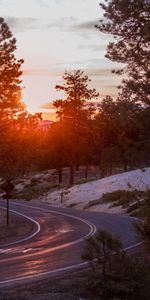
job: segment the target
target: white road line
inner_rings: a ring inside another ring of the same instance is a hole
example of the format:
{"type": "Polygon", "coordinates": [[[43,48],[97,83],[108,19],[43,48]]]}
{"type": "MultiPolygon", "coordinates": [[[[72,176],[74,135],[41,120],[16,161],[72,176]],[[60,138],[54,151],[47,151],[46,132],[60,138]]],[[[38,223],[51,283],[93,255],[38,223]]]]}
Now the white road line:
{"type": "Polygon", "coordinates": [[[146,242],[142,241],[140,242],[135,244],[127,247],[122,249],[125,251],[127,251],[137,247],[145,243],[146,242]]]}
{"type": "MultiPolygon", "coordinates": [[[[28,240],[32,238],[40,232],[41,228],[39,223],[32,218],[29,217],[21,213],[17,212],[13,210],[9,210],[15,214],[22,216],[22,217],[27,219],[31,221],[32,223],[36,224],[37,228],[37,229],[34,233],[30,235],[25,238],[19,240],[13,241],[15,242],[8,243],[1,245],[2,248],[8,246],[20,243],[28,240]]],[[[2,207],[0,207],[2,209],[6,210],[6,208],[2,207]]]]}
{"type": "MultiPolygon", "coordinates": [[[[21,281],[43,277],[44,276],[53,274],[64,271],[76,269],[84,266],[88,266],[88,262],[82,262],[84,263],[80,263],[73,265],[69,266],[50,271],[38,273],[39,274],[34,274],[26,276],[18,277],[20,278],[11,279],[3,281],[0,282],[0,285],[7,284],[9,284],[21,281]]],[[[90,231],[86,236],[79,239],[73,242],[67,244],[71,244],[72,245],[78,243],[82,241],[86,238],[95,234],[96,230],[96,226],[88,221],[79,217],[73,216],[65,213],[54,211],[56,210],[49,210],[32,206],[24,205],[26,204],[15,203],[15,205],[18,205],[30,208],[30,207],[34,209],[44,211],[53,213],[73,218],[78,220],[81,221],[86,224],[90,227],[90,231]]],[[[142,244],[142,242],[135,244],[125,248],[122,250],[129,250],[138,246],[142,244]]]]}
{"type": "Polygon", "coordinates": [[[55,270],[44,272],[37,274],[25,276],[20,277],[15,279],[11,279],[0,282],[0,286],[2,284],[10,284],[14,282],[14,283],[20,281],[31,279],[35,280],[33,279],[44,276],[53,274],[64,271],[70,270],[77,269],[84,266],[88,266],[88,262],[83,262],[85,263],[81,263],[74,265],[73,265],[55,270]]]}
{"type": "MultiPolygon", "coordinates": [[[[33,280],[37,278],[46,276],[47,275],[57,274],[57,273],[66,271],[71,270],[78,269],[84,267],[89,266],[89,263],[87,262],[82,262],[84,263],[79,263],[75,265],[67,266],[69,267],[59,268],[60,269],[44,272],[42,272],[38,274],[31,275],[20,277],[15,279],[11,279],[0,282],[0,286],[2,284],[6,284],[10,285],[9,284],[21,281],[28,281],[29,279],[33,279],[33,280]]],[[[132,246],[127,247],[122,250],[128,250],[132,248],[136,247],[142,244],[142,242],[140,243],[138,243],[132,246]]]]}
{"type": "MultiPolygon", "coordinates": [[[[92,223],[82,218],[68,214],[52,210],[48,210],[43,208],[33,207],[35,206],[30,206],[22,204],[15,203],[15,205],[18,205],[46,212],[54,213],[54,214],[66,216],[80,221],[84,223],[90,227],[90,230],[88,234],[81,238],[75,241],[68,243],[64,244],[54,248],[55,251],[57,247],[57,250],[77,244],[83,241],[84,241],[85,238],[92,236],[95,234],[97,229],[95,225],[92,223]]],[[[43,272],[35,275],[25,276],[13,279],[11,279],[3,281],[0,282],[0,285],[6,284],[14,282],[14,283],[19,281],[26,280],[40,277],[45,275],[57,273],[58,272],[67,270],[77,268],[80,266],[87,264],[88,263],[82,263],[72,266],[61,268],[60,269],[46,272],[43,272]]],[[[28,218],[30,219],[32,219],[22,214],[15,211],[11,210],[13,212],[28,218]]],[[[19,243],[17,240],[16,243],[18,242],[19,243]]],[[[34,221],[36,222],[35,219],[34,221]]],[[[52,248],[51,250],[53,250],[52,248]]]]}
{"type": "Polygon", "coordinates": [[[61,215],[69,217],[80,221],[84,223],[90,227],[90,231],[87,235],[82,238],[81,238],[77,241],[82,241],[86,238],[95,234],[97,229],[96,230],[96,226],[92,223],[82,218],[72,215],[66,213],[60,212],[54,210],[41,208],[39,207],[31,206],[25,205],[27,204],[13,203],[16,205],[23,206],[29,208],[31,208],[42,211],[52,213],[59,215],[61,215]]]}

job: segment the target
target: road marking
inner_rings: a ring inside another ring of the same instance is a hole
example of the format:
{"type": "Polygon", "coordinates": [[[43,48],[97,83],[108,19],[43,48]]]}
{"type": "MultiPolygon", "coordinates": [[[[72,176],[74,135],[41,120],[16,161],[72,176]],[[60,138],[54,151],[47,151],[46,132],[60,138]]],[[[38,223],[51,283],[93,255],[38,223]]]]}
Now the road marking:
{"type": "Polygon", "coordinates": [[[127,251],[137,247],[145,243],[146,242],[142,241],[138,243],[127,247],[123,248],[124,251],[127,251]]]}
{"type": "Polygon", "coordinates": [[[92,223],[82,218],[72,215],[66,213],[60,212],[54,210],[48,209],[48,210],[46,209],[34,206],[30,206],[25,204],[15,203],[17,202],[13,203],[12,201],[13,204],[26,207],[29,208],[31,208],[42,211],[52,213],[59,215],[61,215],[69,217],[80,221],[84,223],[90,227],[90,231],[87,235],[83,237],[76,241],[82,241],[86,238],[90,236],[93,236],[96,232],[96,226],[92,223]]]}
{"type": "MultiPolygon", "coordinates": [[[[92,223],[82,218],[79,218],[79,217],[64,213],[55,211],[53,210],[49,210],[42,208],[32,206],[24,205],[26,204],[14,203],[17,205],[23,206],[25,207],[32,208],[34,209],[52,213],[69,217],[74,219],[79,220],[79,221],[84,223],[90,227],[90,230],[88,234],[74,241],[59,245],[60,246],[54,246],[56,247],[41,250],[39,253],[35,253],[39,255],[49,253],[57,250],[66,248],[67,247],[72,246],[84,241],[85,239],[86,238],[92,236],[96,233],[96,226],[92,223]]],[[[25,258],[25,256],[24,255],[20,255],[18,258],[14,257],[10,258],[6,258],[2,260],[2,262],[6,262],[13,261],[13,260],[25,258]]],[[[36,254],[29,254],[28,257],[31,257],[35,255],[36,254]]]]}
{"type": "Polygon", "coordinates": [[[9,249],[0,249],[0,255],[2,252],[2,254],[11,252],[12,248],[7,248],[9,249]]]}
{"type": "MultiPolygon", "coordinates": [[[[17,212],[13,210],[9,210],[15,214],[17,214],[29,220],[33,223],[36,224],[37,229],[34,233],[30,235],[25,238],[18,240],[17,240],[13,242],[7,243],[0,246],[3,247],[4,247],[20,243],[28,240],[32,238],[40,232],[41,228],[39,223],[32,218],[29,217],[21,213],[17,212]]],[[[6,210],[6,208],[2,207],[0,207],[2,209],[6,210]]]]}
{"type": "MultiPolygon", "coordinates": [[[[0,285],[4,284],[8,284],[9,286],[9,284],[21,281],[28,281],[29,279],[33,279],[33,280],[37,278],[46,276],[47,275],[57,274],[57,273],[66,271],[71,270],[77,269],[89,266],[89,264],[88,262],[84,262],[82,263],[78,263],[78,264],[65,267],[57,269],[57,270],[48,271],[46,272],[42,272],[38,274],[34,274],[26,276],[23,276],[15,279],[11,279],[0,282],[0,285]]],[[[142,242],[140,243],[138,243],[132,246],[127,247],[122,250],[128,250],[134,247],[136,247],[142,244],[142,242]]]]}
{"type": "MultiPolygon", "coordinates": [[[[42,277],[44,276],[53,274],[64,271],[76,269],[86,266],[88,266],[88,262],[82,262],[84,263],[80,263],[73,265],[69,266],[50,271],[38,273],[39,274],[34,274],[26,276],[18,277],[20,278],[15,278],[7,280],[2,281],[1,280],[0,285],[6,284],[9,284],[21,281],[28,281],[29,279],[33,279],[42,277]]],[[[86,238],[94,235],[96,231],[96,226],[88,221],[79,217],[67,214],[67,213],[58,212],[54,210],[48,210],[43,208],[25,205],[26,204],[15,203],[15,205],[18,205],[30,208],[30,207],[34,209],[48,212],[58,214],[56,215],[61,215],[73,218],[78,220],[86,224],[90,227],[90,231],[86,236],[79,239],[73,242],[67,243],[67,246],[76,244],[82,241],[86,238]]],[[[122,250],[129,250],[138,246],[142,244],[144,242],[140,242],[140,243],[135,244],[125,248],[122,250]]],[[[62,247],[63,245],[59,246],[62,247]]]]}

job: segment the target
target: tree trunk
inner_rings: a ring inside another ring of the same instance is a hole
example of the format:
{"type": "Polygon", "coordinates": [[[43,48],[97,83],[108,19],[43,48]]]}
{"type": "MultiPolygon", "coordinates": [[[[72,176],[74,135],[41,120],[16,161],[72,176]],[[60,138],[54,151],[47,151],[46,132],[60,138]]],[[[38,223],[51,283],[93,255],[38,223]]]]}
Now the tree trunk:
{"type": "Polygon", "coordinates": [[[79,164],[76,164],[76,171],[79,171],[79,164]]]}
{"type": "Polygon", "coordinates": [[[104,261],[102,265],[102,284],[103,282],[102,287],[103,299],[106,300],[107,300],[107,290],[108,292],[107,287],[107,282],[106,267],[106,263],[104,258],[104,261]]]}
{"type": "Polygon", "coordinates": [[[126,170],[127,172],[127,163],[128,162],[124,161],[124,168],[123,166],[125,172],[126,170]]]}
{"type": "Polygon", "coordinates": [[[106,173],[106,168],[105,167],[101,165],[99,168],[99,172],[100,178],[104,178],[106,173]]]}
{"type": "Polygon", "coordinates": [[[61,199],[61,201],[60,201],[62,205],[63,201],[63,190],[60,195],[61,199]]]}
{"type": "Polygon", "coordinates": [[[109,175],[112,175],[112,164],[110,164],[109,167],[109,175]]]}
{"type": "Polygon", "coordinates": [[[59,168],[58,170],[59,184],[63,183],[62,182],[62,168],[59,168]]]}
{"type": "Polygon", "coordinates": [[[86,164],[85,173],[85,177],[87,180],[88,176],[88,170],[89,166],[87,165],[86,164]]]}
{"type": "Polygon", "coordinates": [[[72,164],[70,167],[70,185],[73,185],[74,183],[74,167],[72,164]]]}

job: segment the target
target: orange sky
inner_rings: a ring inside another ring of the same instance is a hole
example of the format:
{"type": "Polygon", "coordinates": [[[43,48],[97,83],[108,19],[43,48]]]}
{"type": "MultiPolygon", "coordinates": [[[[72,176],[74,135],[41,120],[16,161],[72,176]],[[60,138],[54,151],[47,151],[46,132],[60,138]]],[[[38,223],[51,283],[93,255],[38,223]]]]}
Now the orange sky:
{"type": "Polygon", "coordinates": [[[11,0],[7,1],[0,1],[0,6],[1,16],[4,17],[17,40],[17,50],[16,54],[18,58],[22,58],[26,61],[23,66],[23,99],[30,112],[42,111],[50,115],[44,116],[51,118],[52,116],[51,104],[53,100],[65,96],[55,91],[55,85],[62,82],[62,76],[65,70],[83,69],[92,81],[91,85],[96,88],[99,93],[101,98],[108,94],[115,96],[117,92],[116,86],[121,82],[119,77],[111,74],[111,70],[115,68],[115,64],[104,57],[106,53],[106,47],[108,43],[113,38],[100,33],[94,26],[102,16],[102,11],[99,6],[100,0],[91,1],[91,0],[24,0],[11,0]]]}

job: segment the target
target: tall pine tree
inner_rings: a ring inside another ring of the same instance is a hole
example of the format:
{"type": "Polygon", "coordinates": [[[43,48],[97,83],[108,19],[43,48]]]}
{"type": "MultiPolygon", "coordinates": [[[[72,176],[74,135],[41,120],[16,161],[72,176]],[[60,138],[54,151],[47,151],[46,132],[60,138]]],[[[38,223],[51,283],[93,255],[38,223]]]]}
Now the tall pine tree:
{"type": "Polygon", "coordinates": [[[69,157],[70,163],[70,184],[74,184],[74,166],[79,166],[81,144],[83,148],[83,138],[87,132],[88,120],[91,116],[91,107],[89,110],[86,102],[95,99],[99,96],[95,89],[91,89],[87,86],[90,81],[89,77],[83,74],[85,73],[81,70],[77,70],[73,72],[65,72],[63,77],[64,81],[64,85],[57,85],[56,88],[58,90],[65,91],[66,99],[61,99],[54,101],[54,105],[57,110],[57,114],[59,118],[60,122],[62,122],[66,136],[66,141],[68,148],[69,157]]]}
{"type": "Polygon", "coordinates": [[[23,59],[17,60],[14,53],[16,49],[16,39],[14,38],[13,37],[11,32],[7,24],[2,17],[1,19],[0,17],[0,119],[2,120],[6,118],[9,119],[15,118],[17,114],[24,109],[24,106],[21,100],[21,85],[20,87],[21,82],[20,77],[22,73],[20,69],[23,62],[23,59]]]}
{"type": "Polygon", "coordinates": [[[112,34],[115,38],[115,42],[110,42],[107,49],[107,53],[106,57],[112,60],[121,63],[123,63],[127,66],[121,70],[115,72],[119,74],[126,73],[128,77],[123,80],[122,89],[122,96],[131,100],[132,99],[139,102],[140,101],[144,103],[149,106],[150,104],[150,0],[104,0],[100,5],[104,11],[104,18],[98,26],[96,26],[102,33],[112,34]]]}

